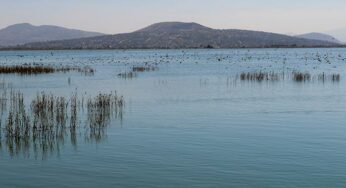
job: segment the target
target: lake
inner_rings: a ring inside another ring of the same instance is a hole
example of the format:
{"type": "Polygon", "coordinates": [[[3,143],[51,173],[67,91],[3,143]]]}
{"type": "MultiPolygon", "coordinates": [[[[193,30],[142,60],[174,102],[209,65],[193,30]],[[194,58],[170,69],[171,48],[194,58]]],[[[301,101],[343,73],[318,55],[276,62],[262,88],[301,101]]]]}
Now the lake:
{"type": "MultiPolygon", "coordinates": [[[[8,107],[1,116],[0,175],[0,187],[52,187],[226,187],[345,187],[346,180],[346,51],[342,48],[316,49],[246,49],[162,50],[36,51],[0,51],[0,65],[9,66],[26,64],[52,66],[71,66],[90,67],[96,71],[91,75],[85,75],[79,72],[61,72],[34,75],[0,74],[0,85],[6,85],[13,90],[22,92],[27,111],[30,111],[31,101],[42,92],[51,95],[69,98],[75,93],[80,97],[91,98],[101,93],[116,92],[118,96],[123,96],[125,104],[121,111],[121,115],[111,119],[99,135],[91,134],[85,123],[88,119],[85,111],[78,117],[78,125],[75,132],[66,131],[60,139],[42,139],[34,144],[31,140],[21,145],[14,141],[9,142],[5,132],[8,113],[8,107]],[[297,73],[309,75],[307,80],[298,80],[297,73]],[[270,76],[262,79],[257,76],[263,73],[270,76]],[[333,79],[332,75],[338,75],[341,79],[333,79]],[[144,70],[139,67],[150,67],[144,70]]],[[[0,87],[0,92],[6,87],[0,87]]]]}

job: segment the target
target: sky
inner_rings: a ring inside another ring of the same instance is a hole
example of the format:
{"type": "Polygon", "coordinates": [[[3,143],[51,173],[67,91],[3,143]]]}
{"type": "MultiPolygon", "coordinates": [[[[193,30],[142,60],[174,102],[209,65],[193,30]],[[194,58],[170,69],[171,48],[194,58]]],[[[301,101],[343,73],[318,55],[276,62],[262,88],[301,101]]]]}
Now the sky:
{"type": "Polygon", "coordinates": [[[339,28],[346,28],[346,0],[0,0],[0,28],[17,23],[30,23],[36,25],[54,25],[91,31],[96,31],[111,34],[130,32],[158,22],[171,21],[194,22],[217,29],[244,29],[265,31],[288,34],[300,34],[314,31],[321,32],[339,28]]]}

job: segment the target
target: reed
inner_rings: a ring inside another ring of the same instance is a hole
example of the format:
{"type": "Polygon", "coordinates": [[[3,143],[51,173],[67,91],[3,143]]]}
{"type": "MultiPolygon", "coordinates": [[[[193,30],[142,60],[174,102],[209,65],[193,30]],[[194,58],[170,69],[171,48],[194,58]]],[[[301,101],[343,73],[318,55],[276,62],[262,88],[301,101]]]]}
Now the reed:
{"type": "Polygon", "coordinates": [[[240,80],[243,81],[255,81],[259,82],[266,81],[279,81],[280,79],[280,75],[274,72],[249,72],[247,73],[241,73],[239,76],[240,80]]]}
{"type": "Polygon", "coordinates": [[[78,72],[86,76],[90,76],[94,75],[95,71],[94,69],[88,66],[83,67],[73,66],[62,66],[64,67],[59,67],[55,69],[55,72],[61,72],[65,73],[70,72],[78,72]]]}
{"type": "Polygon", "coordinates": [[[150,65],[145,64],[147,65],[143,66],[133,66],[131,70],[131,71],[126,72],[122,73],[118,73],[120,74],[116,75],[120,78],[127,79],[131,79],[135,77],[137,77],[137,73],[145,72],[156,71],[158,68],[154,66],[150,65]]]}
{"type": "Polygon", "coordinates": [[[121,73],[117,75],[119,78],[127,79],[131,79],[138,76],[137,75],[136,73],[131,71],[132,72],[121,73]]]}
{"type": "MultiPolygon", "coordinates": [[[[84,98],[80,100],[76,91],[68,100],[64,97],[59,97],[43,92],[37,94],[35,98],[31,101],[29,109],[25,107],[25,102],[23,93],[11,90],[10,95],[10,105],[5,122],[4,132],[0,132],[0,137],[4,135],[6,139],[6,146],[12,157],[20,153],[29,153],[28,150],[30,148],[43,155],[59,151],[60,144],[64,143],[65,137],[69,135],[73,146],[77,147],[77,133],[80,127],[87,127],[85,134],[88,139],[98,142],[107,134],[105,130],[110,123],[122,113],[122,109],[125,105],[123,97],[118,97],[115,91],[108,94],[99,93],[96,97],[90,97],[87,101],[87,113],[83,114],[84,98]],[[81,125],[86,114],[85,126],[81,125]],[[65,131],[69,129],[70,131],[65,131]]],[[[2,122],[0,120],[0,128],[2,122]]]]}
{"type": "Polygon", "coordinates": [[[24,97],[22,93],[18,92],[11,91],[10,98],[10,102],[11,104],[7,119],[5,126],[5,132],[7,137],[14,137],[18,139],[23,138],[29,137],[30,133],[30,119],[27,113],[26,112],[24,102],[24,97]]]}
{"type": "Polygon", "coordinates": [[[27,75],[34,74],[44,74],[51,73],[55,72],[55,69],[53,67],[45,66],[32,66],[20,65],[17,65],[13,66],[0,66],[0,74],[10,74],[15,73],[24,75],[25,74],[29,74],[27,75]]]}
{"type": "MultiPolygon", "coordinates": [[[[2,117],[7,108],[7,89],[3,89],[1,90],[0,99],[0,117],[2,117]]],[[[1,120],[0,122],[1,124],[1,120]]],[[[0,127],[1,129],[1,125],[0,127]]]]}
{"type": "MultiPolygon", "coordinates": [[[[324,82],[340,82],[341,78],[340,74],[328,74],[324,73],[313,75],[308,72],[304,72],[294,71],[290,73],[292,74],[287,74],[284,72],[280,73],[270,72],[263,72],[259,71],[261,72],[244,72],[239,75],[236,76],[235,81],[235,83],[238,79],[242,81],[260,82],[267,81],[274,81],[287,80],[292,80],[295,82],[300,82],[298,83],[305,82],[317,81],[324,82]]],[[[230,81],[228,77],[227,79],[227,83],[231,82],[230,81]]]]}
{"type": "Polygon", "coordinates": [[[339,82],[341,78],[340,75],[341,74],[332,74],[331,76],[331,80],[334,82],[339,82]]]}
{"type": "Polygon", "coordinates": [[[148,66],[133,66],[132,68],[132,72],[145,72],[154,71],[158,69],[157,67],[146,65],[148,66]]]}
{"type": "Polygon", "coordinates": [[[311,81],[312,76],[310,75],[312,74],[305,72],[307,73],[297,72],[293,72],[292,75],[293,81],[298,82],[304,82],[311,81]]]}
{"type": "Polygon", "coordinates": [[[77,99],[78,101],[77,97],[77,93],[74,93],[71,98],[70,101],[71,101],[70,110],[71,114],[70,115],[70,131],[75,130],[75,129],[77,125],[77,107],[78,109],[77,104],[78,104],[77,99]]]}
{"type": "Polygon", "coordinates": [[[4,66],[0,66],[0,74],[11,74],[28,75],[47,74],[59,72],[67,73],[68,72],[77,72],[81,73],[85,75],[93,75],[95,71],[95,70],[90,67],[85,67],[69,66],[65,66],[57,67],[45,65],[28,65],[23,65],[4,66]]]}
{"type": "Polygon", "coordinates": [[[322,82],[330,81],[333,82],[339,82],[341,78],[340,74],[328,74],[330,75],[323,73],[318,75],[318,80],[322,82]]]}
{"type": "Polygon", "coordinates": [[[124,100],[122,96],[120,97],[117,96],[116,91],[115,93],[107,94],[100,94],[98,95],[94,98],[89,98],[87,102],[88,116],[89,127],[91,131],[96,131],[103,127],[104,127],[109,124],[112,118],[113,117],[117,118],[120,112],[121,113],[122,113],[122,109],[125,105],[124,100]]]}

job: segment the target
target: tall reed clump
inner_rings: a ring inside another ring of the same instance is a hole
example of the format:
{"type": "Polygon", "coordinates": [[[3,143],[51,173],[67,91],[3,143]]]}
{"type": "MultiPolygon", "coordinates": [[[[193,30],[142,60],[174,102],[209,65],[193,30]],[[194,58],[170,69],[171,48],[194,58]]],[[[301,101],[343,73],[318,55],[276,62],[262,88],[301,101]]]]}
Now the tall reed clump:
{"type": "Polygon", "coordinates": [[[334,82],[339,82],[341,77],[340,78],[340,74],[332,74],[331,76],[331,80],[334,82]]]}
{"type": "Polygon", "coordinates": [[[2,148],[2,127],[3,123],[4,115],[7,110],[7,100],[8,102],[7,95],[7,89],[10,84],[9,84],[3,80],[1,81],[0,82],[0,114],[0,152],[2,148]]]}
{"type": "MultiPolygon", "coordinates": [[[[6,111],[7,105],[7,89],[4,85],[4,87],[1,87],[0,92],[1,90],[0,97],[0,117],[2,117],[5,111],[6,111]]],[[[1,127],[1,119],[0,120],[0,129],[1,127]]]]}
{"type": "Polygon", "coordinates": [[[85,127],[88,127],[90,131],[84,132],[90,140],[101,140],[105,133],[105,128],[110,124],[113,119],[121,115],[124,104],[124,100],[122,96],[118,97],[116,93],[106,94],[101,93],[95,97],[87,99],[87,113],[83,114],[84,97],[80,100],[76,91],[68,100],[64,97],[55,97],[54,95],[43,92],[37,94],[30,104],[30,108],[25,107],[24,97],[23,93],[19,92],[11,91],[10,96],[10,108],[6,114],[7,116],[5,123],[4,133],[0,133],[6,137],[6,145],[11,156],[17,154],[21,151],[28,153],[28,148],[33,148],[33,150],[38,151],[43,155],[59,150],[59,145],[64,142],[65,137],[69,135],[71,139],[71,144],[77,146],[77,131],[85,120],[85,127]],[[65,131],[69,129],[71,131],[65,131]]]}
{"type": "Polygon", "coordinates": [[[11,104],[8,117],[7,120],[5,130],[6,128],[6,135],[10,137],[12,137],[21,138],[30,136],[30,119],[26,112],[24,102],[24,98],[22,93],[18,92],[11,91],[10,98],[10,102],[11,104]]]}
{"type": "Polygon", "coordinates": [[[31,127],[30,122],[30,118],[25,109],[24,101],[24,97],[22,93],[18,92],[11,91],[10,96],[10,108],[8,114],[5,125],[6,145],[8,146],[8,150],[11,156],[12,154],[17,153],[24,148],[23,152],[28,147],[30,136],[30,129],[31,127]]]}
{"type": "Polygon", "coordinates": [[[74,93],[71,98],[70,101],[71,102],[70,109],[70,127],[71,129],[75,129],[77,125],[77,114],[78,106],[77,106],[78,104],[77,99],[78,101],[77,97],[77,93],[74,93]]]}
{"type": "Polygon", "coordinates": [[[293,81],[298,82],[304,82],[311,81],[312,77],[310,73],[294,72],[292,73],[293,77],[292,76],[293,80],[293,81]]]}
{"type": "Polygon", "coordinates": [[[340,74],[332,74],[328,75],[324,73],[318,75],[318,80],[323,82],[328,81],[335,82],[339,82],[341,77],[340,78],[340,74]]]}
{"type": "Polygon", "coordinates": [[[100,94],[93,98],[89,98],[87,101],[87,110],[88,108],[87,114],[89,127],[91,138],[95,139],[96,141],[99,140],[103,133],[105,127],[110,124],[112,118],[117,118],[122,115],[123,108],[125,104],[124,101],[123,97],[118,97],[116,91],[115,93],[105,94],[100,94]]]}
{"type": "Polygon", "coordinates": [[[266,81],[279,81],[280,79],[280,75],[274,72],[249,72],[247,73],[241,73],[239,77],[241,81],[255,81],[259,82],[266,81]]]}

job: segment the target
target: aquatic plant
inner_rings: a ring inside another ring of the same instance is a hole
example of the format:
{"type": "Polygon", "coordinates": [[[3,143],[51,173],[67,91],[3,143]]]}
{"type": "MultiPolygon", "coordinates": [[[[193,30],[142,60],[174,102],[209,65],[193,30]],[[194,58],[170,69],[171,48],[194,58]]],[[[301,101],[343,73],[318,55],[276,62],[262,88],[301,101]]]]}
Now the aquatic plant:
{"type": "Polygon", "coordinates": [[[332,74],[328,75],[324,73],[318,75],[318,80],[324,82],[326,81],[339,82],[341,77],[340,78],[340,74],[332,74]]]}
{"type": "Polygon", "coordinates": [[[88,118],[89,126],[91,130],[98,129],[101,127],[103,127],[109,123],[112,117],[117,117],[122,110],[124,106],[124,100],[122,96],[120,97],[117,96],[116,91],[113,95],[113,93],[109,94],[100,94],[93,98],[88,99],[87,104],[88,114],[88,118]]]}
{"type": "Polygon", "coordinates": [[[341,77],[340,78],[340,74],[332,74],[331,76],[331,80],[334,82],[339,82],[341,77]]]}
{"type": "Polygon", "coordinates": [[[55,69],[53,67],[45,66],[32,66],[20,65],[17,65],[13,66],[0,66],[0,74],[9,74],[13,73],[22,74],[36,74],[51,73],[55,72],[55,69]]]}
{"type": "Polygon", "coordinates": [[[119,73],[117,76],[120,78],[127,79],[131,79],[135,77],[137,77],[137,73],[140,72],[145,72],[154,71],[158,69],[157,67],[149,65],[144,65],[146,66],[133,66],[131,70],[131,71],[123,73],[119,73]]]}
{"type": "Polygon", "coordinates": [[[280,79],[280,78],[279,74],[272,72],[249,72],[247,73],[241,73],[239,76],[240,80],[243,81],[256,81],[260,82],[265,81],[279,81],[280,79]]]}
{"type": "Polygon", "coordinates": [[[145,66],[133,66],[132,68],[132,72],[143,72],[154,71],[158,69],[159,68],[152,66],[148,66],[149,65],[145,66]]]}
{"type": "Polygon", "coordinates": [[[0,74],[10,74],[29,75],[44,74],[48,74],[57,72],[61,72],[65,73],[70,72],[77,72],[81,73],[85,75],[93,75],[95,71],[95,70],[90,67],[67,66],[65,66],[57,67],[45,65],[28,65],[23,65],[4,66],[0,66],[0,74]]]}
{"type": "Polygon", "coordinates": [[[120,78],[127,79],[131,79],[138,76],[137,75],[136,73],[131,71],[131,72],[122,73],[118,74],[119,79],[120,78]]]}
{"type": "Polygon", "coordinates": [[[292,73],[293,77],[292,76],[293,80],[293,81],[298,82],[304,82],[311,81],[311,75],[310,73],[294,72],[292,73]]]}
{"type": "MultiPolygon", "coordinates": [[[[30,108],[25,108],[25,102],[23,93],[11,90],[10,95],[10,105],[5,122],[4,132],[0,132],[0,137],[4,134],[7,148],[12,157],[20,153],[28,153],[29,146],[44,155],[55,150],[59,150],[59,145],[64,142],[65,137],[69,135],[71,139],[71,144],[77,146],[77,130],[84,127],[87,127],[85,134],[88,140],[100,141],[102,136],[106,135],[105,130],[114,118],[122,117],[122,109],[125,105],[123,97],[118,97],[116,92],[105,94],[101,93],[95,97],[90,97],[87,101],[87,113],[83,114],[84,97],[80,100],[76,91],[72,94],[69,100],[64,97],[55,97],[54,95],[43,92],[37,94],[30,104],[30,108]],[[82,125],[84,114],[87,117],[84,126],[82,125]],[[70,131],[67,133],[68,127],[70,131]]],[[[0,128],[2,122],[0,120],[0,128]]]]}
{"type": "MultiPolygon", "coordinates": [[[[324,82],[328,81],[333,82],[339,82],[341,78],[340,74],[328,74],[324,73],[313,75],[308,72],[304,72],[294,71],[290,74],[286,74],[285,72],[280,73],[270,72],[263,72],[259,71],[261,72],[249,72],[245,73],[245,72],[242,73],[236,77],[235,81],[239,79],[239,80],[244,81],[254,81],[258,82],[269,81],[277,81],[290,79],[296,82],[304,82],[319,81],[324,82]]],[[[227,83],[230,83],[230,79],[228,76],[227,81],[227,83]]]]}

